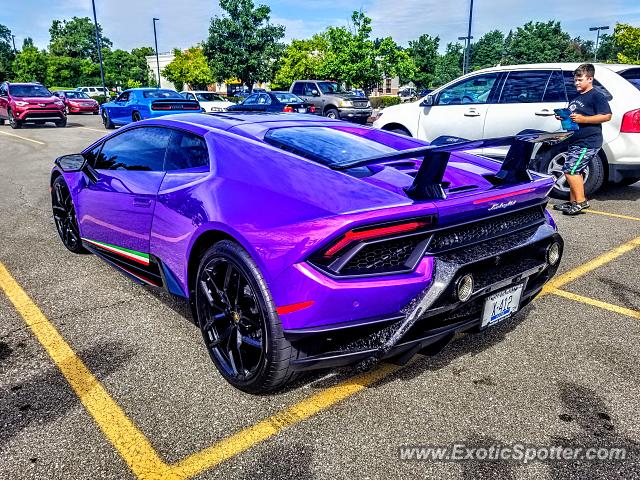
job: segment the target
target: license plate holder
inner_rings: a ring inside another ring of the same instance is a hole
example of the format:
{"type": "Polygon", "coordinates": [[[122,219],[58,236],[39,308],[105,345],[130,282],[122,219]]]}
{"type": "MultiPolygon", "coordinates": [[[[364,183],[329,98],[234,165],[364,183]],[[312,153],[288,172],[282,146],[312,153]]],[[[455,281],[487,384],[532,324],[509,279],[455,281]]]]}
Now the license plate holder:
{"type": "Polygon", "coordinates": [[[521,296],[523,288],[523,284],[519,284],[499,291],[486,298],[482,314],[482,327],[492,326],[513,315],[519,308],[521,296]]]}

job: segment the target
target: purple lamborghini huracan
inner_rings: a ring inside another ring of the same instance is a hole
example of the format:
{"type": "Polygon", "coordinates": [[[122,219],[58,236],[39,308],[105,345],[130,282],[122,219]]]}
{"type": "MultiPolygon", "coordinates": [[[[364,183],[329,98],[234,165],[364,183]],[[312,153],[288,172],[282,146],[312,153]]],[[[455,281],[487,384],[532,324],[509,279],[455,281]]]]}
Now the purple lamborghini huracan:
{"type": "Polygon", "coordinates": [[[256,393],[283,387],[298,371],[357,363],[366,366],[386,357],[403,363],[420,350],[435,354],[458,332],[483,329],[508,317],[533,299],[557,270],[564,244],[545,208],[553,179],[526,170],[536,142],[558,142],[566,135],[527,131],[518,136],[475,141],[443,136],[432,143],[345,122],[293,114],[216,113],[168,116],[127,125],[77,154],[57,158],[51,177],[54,220],[64,245],[72,252],[92,251],[135,281],[188,298],[211,358],[223,377],[240,390],[256,393]],[[462,151],[500,145],[511,146],[503,163],[462,151]]]}

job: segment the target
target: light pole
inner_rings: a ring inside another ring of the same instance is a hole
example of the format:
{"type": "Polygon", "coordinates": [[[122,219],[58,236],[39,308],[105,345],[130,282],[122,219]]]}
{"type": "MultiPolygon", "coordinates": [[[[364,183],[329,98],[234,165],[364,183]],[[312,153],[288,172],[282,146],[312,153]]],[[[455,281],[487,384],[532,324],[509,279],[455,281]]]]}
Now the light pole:
{"type": "Polygon", "coordinates": [[[15,55],[17,54],[17,50],[15,44],[15,35],[10,35],[12,36],[12,40],[14,52],[14,56],[15,55]]]}
{"type": "Polygon", "coordinates": [[[458,37],[459,41],[465,39],[466,43],[463,60],[463,74],[467,73],[469,69],[471,50],[471,39],[473,38],[471,35],[472,22],[473,8],[473,0],[470,0],[470,4],[469,15],[467,37],[458,37]]]}
{"type": "Polygon", "coordinates": [[[103,92],[107,97],[108,95],[106,89],[104,73],[103,65],[103,61],[101,53],[101,44],[99,35],[99,31],[97,21],[95,4],[95,0],[92,0],[93,14],[94,18],[94,22],[96,37],[96,42],[98,51],[100,70],[102,84],[103,92]]]}
{"type": "Polygon", "coordinates": [[[156,21],[159,21],[159,18],[153,18],[154,35],[155,45],[155,49],[157,65],[157,76],[158,74],[157,88],[160,88],[160,76],[159,59],[157,42],[156,21]]]}
{"type": "Polygon", "coordinates": [[[598,61],[597,60],[597,54],[599,42],[600,31],[603,30],[607,30],[611,27],[607,26],[599,26],[597,27],[590,27],[589,30],[592,31],[597,31],[597,36],[594,53],[594,62],[598,61]]]}

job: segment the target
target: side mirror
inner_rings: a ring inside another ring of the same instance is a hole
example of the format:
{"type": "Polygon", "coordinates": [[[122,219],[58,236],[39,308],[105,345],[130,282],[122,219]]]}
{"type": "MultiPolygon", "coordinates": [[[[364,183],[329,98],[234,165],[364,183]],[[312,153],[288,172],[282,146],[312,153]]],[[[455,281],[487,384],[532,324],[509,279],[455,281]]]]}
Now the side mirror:
{"type": "Polygon", "coordinates": [[[78,172],[82,171],[94,183],[98,181],[98,174],[87,162],[84,156],[80,154],[72,154],[59,157],[55,160],[55,164],[59,166],[63,172],[67,173],[78,172]]]}
{"type": "Polygon", "coordinates": [[[320,96],[320,94],[318,90],[313,89],[311,92],[311,95],[314,96],[320,96]]]}
{"type": "Polygon", "coordinates": [[[430,95],[427,95],[419,105],[420,107],[424,107],[433,106],[434,104],[434,96],[430,95]]]}

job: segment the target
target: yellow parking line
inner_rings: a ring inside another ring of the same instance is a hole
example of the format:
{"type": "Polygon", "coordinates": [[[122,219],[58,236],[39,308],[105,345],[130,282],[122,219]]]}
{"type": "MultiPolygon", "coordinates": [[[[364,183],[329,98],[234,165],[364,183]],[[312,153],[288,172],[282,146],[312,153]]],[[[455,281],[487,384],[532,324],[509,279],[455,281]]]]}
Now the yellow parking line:
{"type": "Polygon", "coordinates": [[[589,209],[584,212],[600,215],[607,216],[635,221],[640,221],[640,217],[636,217],[618,214],[608,212],[589,209]]]}
{"type": "Polygon", "coordinates": [[[168,465],[161,460],[146,437],[137,428],[115,401],[110,396],[100,382],[89,370],[52,324],[13,278],[2,263],[0,263],[0,287],[20,314],[35,336],[45,349],[75,392],[86,409],[92,416],[106,437],[116,449],[137,477],[141,479],[162,478],[178,478],[171,474],[168,465]]]}
{"type": "Polygon", "coordinates": [[[586,297],[562,290],[556,289],[552,289],[549,293],[575,301],[597,307],[634,318],[640,319],[640,311],[638,311],[624,307],[600,301],[592,298],[586,297]]]}
{"type": "Polygon", "coordinates": [[[383,364],[374,370],[361,374],[315,394],[280,412],[217,443],[212,446],[194,454],[173,465],[171,471],[181,477],[191,477],[211,468],[278,434],[283,429],[298,423],[361,391],[370,385],[403,367],[389,364],[383,364]]]}
{"type": "Polygon", "coordinates": [[[14,134],[6,132],[0,130],[0,133],[13,137],[18,138],[22,140],[28,141],[33,143],[41,145],[45,145],[45,143],[25,137],[24,137],[14,134]]]}
{"type": "Polygon", "coordinates": [[[614,249],[563,274],[556,277],[546,284],[539,296],[543,296],[552,292],[553,290],[561,287],[608,263],[622,255],[631,251],[640,246],[640,236],[614,249]]]}
{"type": "Polygon", "coordinates": [[[74,127],[76,128],[88,130],[94,131],[105,134],[106,133],[108,133],[104,130],[95,129],[90,127],[78,126],[79,127],[74,127]]]}

